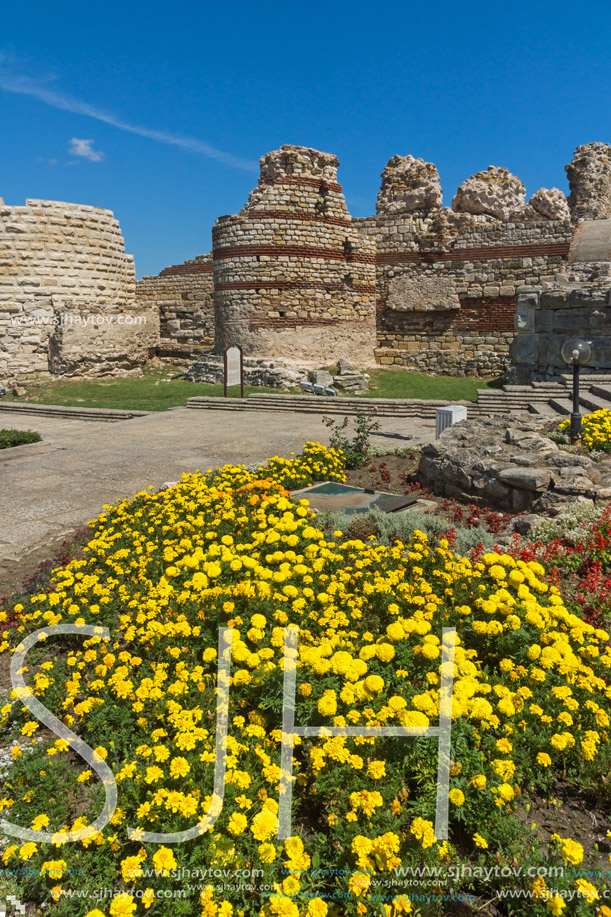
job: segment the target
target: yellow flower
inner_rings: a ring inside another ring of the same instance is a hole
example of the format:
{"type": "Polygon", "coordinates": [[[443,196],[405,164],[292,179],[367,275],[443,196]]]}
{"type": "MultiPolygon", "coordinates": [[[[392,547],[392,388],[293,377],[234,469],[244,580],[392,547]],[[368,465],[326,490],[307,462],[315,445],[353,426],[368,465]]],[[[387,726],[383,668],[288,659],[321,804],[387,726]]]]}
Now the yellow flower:
{"type": "Polygon", "coordinates": [[[544,767],[550,766],[552,762],[550,757],[547,753],[539,752],[536,757],[537,763],[544,767]]]}
{"type": "Polygon", "coordinates": [[[465,799],[464,795],[462,791],[456,788],[449,791],[449,799],[454,805],[459,806],[463,806],[465,799]]]}
{"type": "Polygon", "coordinates": [[[372,761],[368,766],[367,770],[367,774],[374,779],[380,779],[386,775],[385,762],[381,761],[372,761]]]}
{"type": "Polygon", "coordinates": [[[109,911],[111,917],[130,917],[136,910],[136,903],[132,897],[132,896],[126,893],[122,893],[113,898],[109,911]]]}
{"type": "Polygon", "coordinates": [[[230,817],[227,830],[235,836],[241,835],[247,826],[247,818],[243,813],[235,812],[230,817]]]}
{"type": "Polygon", "coordinates": [[[376,675],[369,675],[365,680],[365,688],[367,692],[373,695],[381,692],[384,688],[384,680],[380,676],[376,675]]]}
{"type": "Polygon", "coordinates": [[[170,763],[170,775],[176,779],[186,776],[190,770],[190,766],[187,760],[183,757],[174,757],[170,763]]]}
{"type": "Polygon", "coordinates": [[[154,869],[163,875],[167,875],[177,866],[173,851],[167,847],[161,846],[153,856],[152,860],[154,869]]]}
{"type": "Polygon", "coordinates": [[[376,653],[377,657],[381,662],[386,663],[390,662],[395,656],[395,649],[391,644],[387,643],[381,643],[376,646],[376,653]]]}
{"type": "Polygon", "coordinates": [[[253,818],[250,829],[256,841],[267,841],[269,838],[277,833],[278,825],[278,819],[276,815],[267,809],[264,809],[253,818]]]}
{"type": "Polygon", "coordinates": [[[584,879],[577,879],[576,886],[579,896],[585,898],[589,903],[593,903],[595,900],[599,900],[599,893],[594,885],[584,879]]]}
{"type": "Polygon", "coordinates": [[[546,908],[553,917],[560,917],[566,905],[562,898],[559,895],[555,894],[549,897],[546,903],[546,908]]]}
{"type": "Polygon", "coordinates": [[[325,917],[328,913],[328,907],[324,900],[317,896],[309,901],[306,913],[307,917],[325,917]]]}
{"type": "Polygon", "coordinates": [[[62,860],[45,861],[40,868],[41,875],[47,874],[50,879],[58,879],[62,877],[67,867],[66,861],[62,860]]]}
{"type": "Polygon", "coordinates": [[[489,845],[485,839],[478,833],[473,834],[473,840],[476,846],[483,849],[487,849],[489,845]]]}
{"type": "Polygon", "coordinates": [[[433,823],[418,816],[412,823],[409,831],[421,842],[423,849],[429,847],[436,843],[436,839],[434,833],[433,823]]]}
{"type": "Polygon", "coordinates": [[[128,857],[121,861],[121,870],[123,879],[126,883],[142,875],[142,857],[137,855],[128,857]]]}
{"type": "Polygon", "coordinates": [[[318,710],[321,715],[326,717],[335,715],[337,710],[336,692],[330,689],[325,691],[322,697],[318,702],[318,710]]]}
{"type": "Polygon", "coordinates": [[[49,826],[49,817],[45,814],[39,814],[32,822],[32,830],[39,831],[43,828],[49,826]]]}
{"type": "Polygon", "coordinates": [[[19,852],[19,858],[24,861],[30,859],[37,851],[37,845],[32,842],[28,842],[20,847],[19,852]]]}
{"type": "Polygon", "coordinates": [[[348,885],[350,893],[356,897],[364,896],[367,892],[371,883],[371,877],[370,872],[358,871],[351,874],[348,885]]]}
{"type": "Polygon", "coordinates": [[[276,850],[273,844],[269,843],[264,843],[259,846],[258,850],[259,858],[262,863],[269,864],[275,861],[277,855],[276,850]]]}
{"type": "Polygon", "coordinates": [[[581,863],[583,859],[583,848],[581,844],[569,838],[563,838],[556,834],[552,834],[552,839],[558,842],[562,846],[560,851],[565,863],[570,863],[573,865],[577,865],[581,863]]]}

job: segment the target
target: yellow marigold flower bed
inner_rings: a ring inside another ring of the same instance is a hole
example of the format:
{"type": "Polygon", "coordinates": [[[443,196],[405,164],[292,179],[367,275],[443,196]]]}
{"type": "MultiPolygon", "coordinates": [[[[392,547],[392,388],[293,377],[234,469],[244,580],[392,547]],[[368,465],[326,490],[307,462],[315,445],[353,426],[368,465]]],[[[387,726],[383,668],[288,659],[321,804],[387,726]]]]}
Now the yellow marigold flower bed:
{"type": "MultiPolygon", "coordinates": [[[[582,442],[589,451],[597,450],[604,451],[611,451],[611,409],[602,409],[586,415],[582,418],[582,442]]],[[[559,429],[563,431],[568,431],[570,427],[570,419],[562,421],[559,425],[559,429]]]]}
{"type": "MultiPolygon", "coordinates": [[[[55,572],[52,588],[16,606],[22,636],[54,623],[108,626],[111,640],[85,636],[53,637],[30,652],[25,677],[35,696],[100,755],[116,776],[119,804],[109,824],[91,839],[57,845],[9,840],[2,858],[9,869],[26,860],[31,869],[21,883],[29,901],[50,904],[58,917],[119,914],[320,917],[441,913],[427,885],[419,890],[405,868],[436,867],[460,890],[460,864],[515,865],[523,832],[514,815],[529,785],[548,791],[559,776],[592,781],[609,772],[610,637],[567,611],[557,590],[544,582],[542,566],[491,552],[475,564],[416,532],[411,543],[392,546],[326,537],[305,503],[293,504],[284,485],[343,476],[341,456],[311,443],[295,459],[275,459],[255,474],[238,465],[186,476],[174,487],[158,494],[143,492],[106,510],[94,524],[84,557],[55,572]],[[442,627],[456,627],[448,841],[434,837],[438,742],[432,737],[356,737],[296,738],[293,754],[292,829],[289,840],[278,840],[285,627],[299,628],[295,722],[299,726],[434,726],[438,722],[442,627]],[[213,799],[219,630],[232,627],[227,758],[222,809],[210,831],[188,842],[156,844],[129,838],[128,829],[165,833],[188,830],[209,812],[213,799]],[[101,885],[116,890],[110,901],[93,897],[101,885]],[[170,899],[168,888],[187,896],[170,899]]],[[[105,794],[96,775],[46,729],[31,730],[32,716],[16,698],[1,710],[4,729],[22,745],[7,775],[5,806],[13,823],[57,832],[89,825],[102,810],[105,794]]],[[[578,863],[579,843],[556,837],[535,852],[531,836],[522,850],[538,863],[578,863]]],[[[549,913],[543,892],[529,903],[530,913],[549,913]]],[[[6,634],[0,648],[10,653],[18,641],[6,634]]],[[[514,888],[524,880],[512,876],[494,881],[514,888]]],[[[553,892],[572,886],[569,872],[553,892]]]]}

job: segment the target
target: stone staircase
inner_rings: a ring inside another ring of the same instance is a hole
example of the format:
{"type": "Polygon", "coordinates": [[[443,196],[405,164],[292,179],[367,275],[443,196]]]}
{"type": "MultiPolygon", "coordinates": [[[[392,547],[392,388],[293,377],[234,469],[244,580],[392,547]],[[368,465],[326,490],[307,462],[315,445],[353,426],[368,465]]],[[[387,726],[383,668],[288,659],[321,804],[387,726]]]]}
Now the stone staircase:
{"type": "MultiPolygon", "coordinates": [[[[560,375],[557,381],[534,382],[529,385],[506,385],[497,390],[478,390],[478,405],[488,406],[491,414],[502,412],[503,408],[511,411],[518,410],[525,410],[543,417],[552,419],[567,416],[572,412],[572,375],[568,373],[560,375]]],[[[611,409],[611,374],[592,374],[582,374],[580,381],[580,407],[583,414],[603,409],[611,409]]]]}
{"type": "Polygon", "coordinates": [[[0,402],[0,412],[7,414],[27,414],[45,417],[58,417],[66,419],[73,419],[102,422],[116,422],[146,415],[150,412],[144,411],[116,409],[75,407],[52,405],[47,405],[24,402],[0,402]]]}
{"type": "MultiPolygon", "coordinates": [[[[373,409],[378,417],[406,417],[434,419],[438,408],[448,404],[448,400],[430,399],[380,399],[315,396],[308,394],[250,394],[247,398],[230,398],[203,396],[189,398],[187,408],[200,410],[279,411],[333,415],[354,415],[361,408],[373,409]]],[[[572,412],[572,375],[566,374],[554,380],[533,382],[529,385],[506,385],[498,389],[478,390],[478,402],[458,401],[454,403],[467,405],[469,417],[487,416],[519,411],[526,411],[544,418],[560,419],[572,412]]],[[[603,408],[611,408],[611,374],[582,374],[580,387],[581,391],[580,401],[582,412],[587,413],[603,408]]]]}
{"type": "MultiPolygon", "coordinates": [[[[193,397],[188,400],[187,408],[203,410],[278,411],[332,415],[354,415],[361,409],[373,410],[379,417],[413,417],[434,419],[437,408],[448,404],[448,400],[385,399],[353,398],[300,394],[252,394],[245,398],[228,398],[208,396],[193,397]]],[[[469,410],[478,408],[475,402],[455,402],[467,405],[469,410]]]]}
{"type": "Polygon", "coordinates": [[[566,398],[568,390],[563,381],[535,382],[529,385],[505,385],[499,389],[488,389],[478,390],[478,397],[477,404],[481,407],[487,409],[490,414],[496,414],[508,411],[526,411],[537,414],[546,415],[555,413],[549,407],[551,398],[566,398]]]}

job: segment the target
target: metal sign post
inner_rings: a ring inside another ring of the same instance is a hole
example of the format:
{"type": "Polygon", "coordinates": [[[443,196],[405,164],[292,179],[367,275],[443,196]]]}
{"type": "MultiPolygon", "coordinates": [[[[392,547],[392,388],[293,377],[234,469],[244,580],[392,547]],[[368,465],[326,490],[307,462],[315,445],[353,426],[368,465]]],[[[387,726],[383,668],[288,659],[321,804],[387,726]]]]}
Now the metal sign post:
{"type": "Polygon", "coordinates": [[[241,389],[241,393],[240,397],[244,398],[243,359],[243,355],[242,348],[237,345],[232,345],[225,348],[224,353],[224,397],[228,397],[227,390],[229,386],[240,385],[241,389]]]}

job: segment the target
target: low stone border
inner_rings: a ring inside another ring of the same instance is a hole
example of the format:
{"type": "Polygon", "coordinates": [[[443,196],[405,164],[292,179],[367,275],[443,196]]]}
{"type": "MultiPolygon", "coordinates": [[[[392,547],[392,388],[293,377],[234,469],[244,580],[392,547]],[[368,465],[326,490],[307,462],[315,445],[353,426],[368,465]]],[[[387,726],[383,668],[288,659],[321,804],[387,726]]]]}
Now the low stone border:
{"type": "Polygon", "coordinates": [[[146,411],[115,409],[79,407],[73,406],[47,405],[27,402],[0,402],[0,412],[13,413],[25,413],[43,416],[56,416],[87,420],[108,421],[115,421],[128,420],[136,417],[147,416],[150,412],[146,411]]]}

